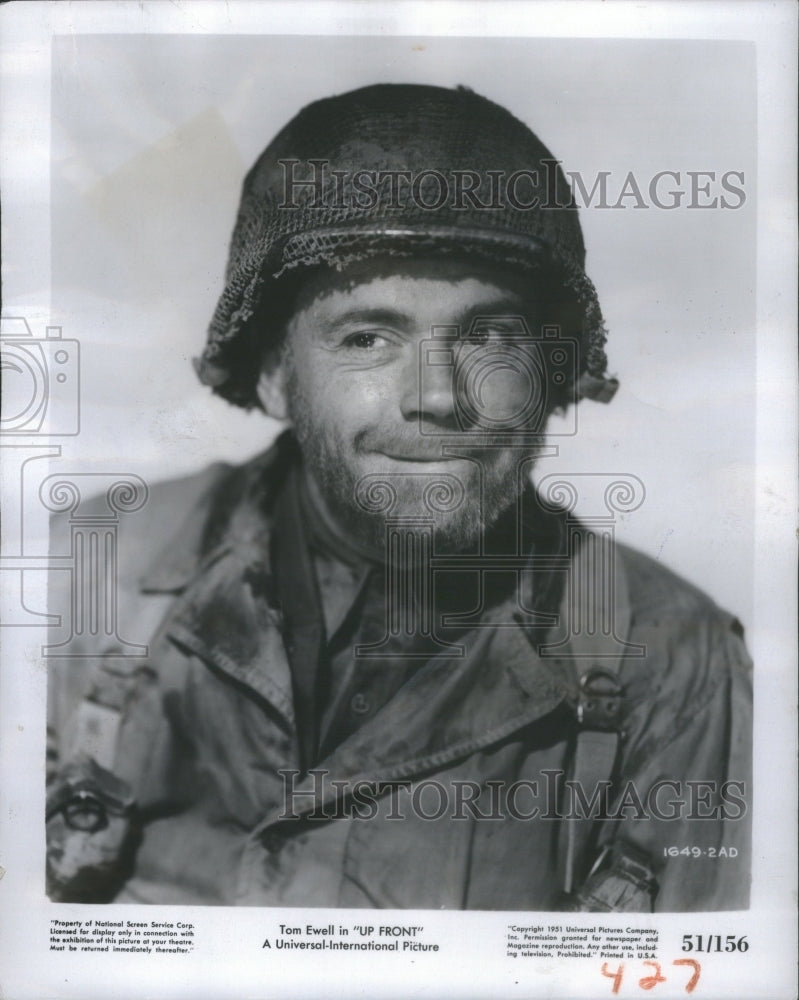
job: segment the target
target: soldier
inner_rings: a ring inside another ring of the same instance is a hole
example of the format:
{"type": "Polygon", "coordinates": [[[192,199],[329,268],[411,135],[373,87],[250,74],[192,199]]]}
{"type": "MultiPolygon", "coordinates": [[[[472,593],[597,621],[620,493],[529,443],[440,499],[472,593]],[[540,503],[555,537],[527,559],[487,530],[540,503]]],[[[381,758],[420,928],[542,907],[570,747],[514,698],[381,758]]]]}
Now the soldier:
{"type": "MultiPolygon", "coordinates": [[[[598,297],[584,270],[585,251],[576,208],[557,162],[533,133],[504,109],[466,89],[381,84],[317,102],[303,109],[272,141],[246,177],[223,290],[197,370],[202,381],[234,405],[260,409],[289,426],[272,448],[242,467],[220,466],[152,489],[149,504],[122,527],[119,554],[122,627],[149,648],[149,657],[132,661],[94,643],[53,666],[50,702],[54,755],[48,809],[50,893],[56,899],[269,905],[502,909],[690,910],[739,908],[748,905],[749,665],[738,624],[703,595],[653,561],[614,542],[606,524],[584,525],[572,513],[566,481],[532,488],[533,464],[557,453],[544,434],[551,413],[573,413],[580,398],[612,399],[598,297]]],[[[608,487],[612,493],[636,488],[630,477],[608,487]]]]}

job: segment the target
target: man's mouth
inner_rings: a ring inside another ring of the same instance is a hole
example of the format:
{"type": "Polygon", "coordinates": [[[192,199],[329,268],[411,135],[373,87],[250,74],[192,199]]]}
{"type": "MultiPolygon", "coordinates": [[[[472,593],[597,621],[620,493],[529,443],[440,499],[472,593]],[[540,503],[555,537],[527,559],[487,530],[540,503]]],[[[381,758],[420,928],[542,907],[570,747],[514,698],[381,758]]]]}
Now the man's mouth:
{"type": "Polygon", "coordinates": [[[442,455],[438,453],[434,455],[413,453],[383,451],[379,453],[395,462],[456,462],[458,459],[451,455],[442,455]]]}
{"type": "Polygon", "coordinates": [[[439,452],[411,452],[381,451],[377,454],[394,461],[420,464],[422,463],[433,464],[450,463],[460,461],[464,461],[461,456],[443,455],[439,452]]]}

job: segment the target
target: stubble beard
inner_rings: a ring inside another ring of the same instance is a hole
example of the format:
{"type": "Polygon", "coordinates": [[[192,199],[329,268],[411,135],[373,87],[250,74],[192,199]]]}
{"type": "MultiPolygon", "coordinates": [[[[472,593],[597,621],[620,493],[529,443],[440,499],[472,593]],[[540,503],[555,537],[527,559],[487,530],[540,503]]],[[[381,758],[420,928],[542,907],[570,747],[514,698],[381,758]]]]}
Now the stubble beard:
{"type": "Polygon", "coordinates": [[[534,449],[492,449],[481,453],[467,464],[468,472],[399,475],[393,470],[363,472],[357,465],[357,442],[349,446],[332,426],[316,424],[295,380],[289,376],[289,416],[307,469],[320,493],[329,513],[345,537],[358,547],[366,549],[379,558],[387,558],[387,519],[403,519],[410,530],[432,525],[434,533],[434,551],[441,554],[473,551],[479,540],[517,501],[530,476],[535,459],[534,449]]]}

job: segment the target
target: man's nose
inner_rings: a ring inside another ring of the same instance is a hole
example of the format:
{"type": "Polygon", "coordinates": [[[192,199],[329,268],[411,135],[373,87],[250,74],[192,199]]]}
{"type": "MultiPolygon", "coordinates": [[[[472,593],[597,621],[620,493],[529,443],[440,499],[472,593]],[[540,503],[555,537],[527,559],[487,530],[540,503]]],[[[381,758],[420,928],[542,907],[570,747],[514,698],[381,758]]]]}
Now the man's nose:
{"type": "Polygon", "coordinates": [[[401,412],[408,421],[414,419],[448,427],[455,427],[454,373],[455,367],[455,352],[452,344],[432,345],[428,342],[422,344],[414,359],[406,365],[403,375],[403,384],[401,398],[401,412]]]}

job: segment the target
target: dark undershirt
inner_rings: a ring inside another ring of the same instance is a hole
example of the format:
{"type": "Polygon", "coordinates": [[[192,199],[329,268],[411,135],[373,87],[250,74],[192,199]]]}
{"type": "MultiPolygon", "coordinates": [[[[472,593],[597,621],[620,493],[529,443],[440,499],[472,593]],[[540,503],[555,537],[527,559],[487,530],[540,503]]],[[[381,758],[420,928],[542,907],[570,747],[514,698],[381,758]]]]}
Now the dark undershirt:
{"type": "Polygon", "coordinates": [[[433,653],[428,637],[416,635],[387,636],[385,566],[352,546],[336,532],[315,504],[304,478],[300,486],[300,500],[319,589],[326,631],[326,653],[323,675],[319,677],[317,702],[320,722],[319,759],[324,757],[377,713],[425,661],[424,652],[433,653]],[[379,646],[377,657],[356,655],[356,646],[379,646]]]}

